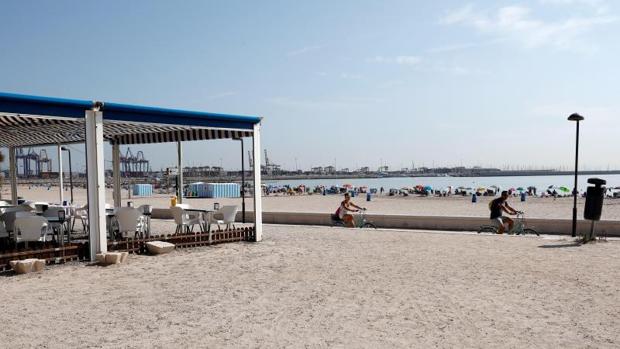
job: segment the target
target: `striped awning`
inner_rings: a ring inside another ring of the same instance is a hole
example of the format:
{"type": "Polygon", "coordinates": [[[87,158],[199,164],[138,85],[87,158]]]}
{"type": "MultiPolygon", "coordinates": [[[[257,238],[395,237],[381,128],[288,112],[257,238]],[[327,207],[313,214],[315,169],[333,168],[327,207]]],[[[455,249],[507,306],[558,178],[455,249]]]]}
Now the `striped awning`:
{"type": "MultiPolygon", "coordinates": [[[[7,147],[35,146],[83,142],[85,138],[85,120],[81,118],[55,117],[23,114],[0,113],[0,146],[7,147]]],[[[216,139],[252,137],[252,131],[242,130],[164,124],[132,122],[112,120],[108,120],[104,118],[104,139],[110,142],[121,144],[141,144],[216,139]]]]}

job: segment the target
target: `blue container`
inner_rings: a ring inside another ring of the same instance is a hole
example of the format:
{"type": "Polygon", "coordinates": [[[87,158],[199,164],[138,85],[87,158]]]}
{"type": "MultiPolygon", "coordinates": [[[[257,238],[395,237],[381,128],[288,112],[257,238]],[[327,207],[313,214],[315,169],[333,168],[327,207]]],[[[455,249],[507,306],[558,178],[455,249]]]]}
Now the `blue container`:
{"type": "Polygon", "coordinates": [[[472,203],[476,203],[477,201],[477,196],[474,192],[474,194],[472,194],[472,203]]]}
{"type": "Polygon", "coordinates": [[[188,190],[192,197],[205,198],[220,198],[225,197],[232,198],[236,198],[240,197],[240,185],[236,183],[208,183],[199,182],[190,184],[188,190]]]}
{"type": "Polygon", "coordinates": [[[134,184],[132,187],[132,192],[133,196],[148,197],[152,196],[153,192],[153,186],[150,184],[134,184]]]}
{"type": "Polygon", "coordinates": [[[521,192],[520,198],[521,196],[521,202],[525,202],[526,200],[526,194],[525,192],[521,192]]]}
{"type": "Polygon", "coordinates": [[[369,191],[366,196],[366,201],[371,201],[371,194],[369,191]]]}

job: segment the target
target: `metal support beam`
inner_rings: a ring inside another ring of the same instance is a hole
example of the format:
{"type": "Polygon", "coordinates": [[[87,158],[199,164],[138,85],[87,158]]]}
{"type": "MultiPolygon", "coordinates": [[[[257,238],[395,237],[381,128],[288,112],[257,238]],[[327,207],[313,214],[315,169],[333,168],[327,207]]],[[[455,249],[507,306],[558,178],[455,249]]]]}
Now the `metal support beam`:
{"type": "Polygon", "coordinates": [[[90,254],[91,261],[94,261],[96,253],[100,253],[107,252],[107,236],[105,208],[105,189],[104,166],[104,149],[103,126],[103,113],[99,111],[92,111],[88,110],[85,115],[86,152],[87,174],[88,202],[88,207],[90,254]]]}
{"type": "Polygon", "coordinates": [[[63,163],[62,152],[62,148],[60,144],[58,144],[57,147],[59,175],[59,203],[63,205],[64,197],[64,190],[63,171],[63,163]]]}
{"type": "Polygon", "coordinates": [[[121,199],[122,201],[121,192],[121,186],[120,163],[120,145],[117,143],[113,143],[112,146],[113,168],[113,199],[115,207],[122,207],[121,199]]]}
{"type": "Polygon", "coordinates": [[[262,197],[261,174],[261,163],[260,132],[260,124],[255,124],[253,131],[253,164],[254,190],[254,199],[253,201],[254,205],[255,241],[257,242],[262,240],[262,203],[261,201],[262,197]]]}
{"type": "Polygon", "coordinates": [[[242,209],[242,223],[246,224],[246,213],[245,192],[245,176],[244,155],[244,139],[240,137],[241,149],[241,187],[242,209]]]}
{"type": "Polygon", "coordinates": [[[180,203],[179,204],[183,203],[183,169],[182,146],[182,142],[178,141],[177,144],[177,167],[178,171],[177,180],[178,185],[177,188],[177,203],[180,203]]]}
{"type": "Polygon", "coordinates": [[[17,184],[17,170],[16,151],[15,147],[9,147],[9,171],[11,191],[11,198],[13,205],[17,205],[18,201],[17,184]]]}

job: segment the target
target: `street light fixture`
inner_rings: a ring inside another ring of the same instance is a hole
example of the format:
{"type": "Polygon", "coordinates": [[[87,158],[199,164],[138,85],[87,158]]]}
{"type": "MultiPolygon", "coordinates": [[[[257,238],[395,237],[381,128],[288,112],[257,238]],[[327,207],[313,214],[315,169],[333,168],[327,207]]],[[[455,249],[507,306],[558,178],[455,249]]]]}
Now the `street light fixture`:
{"type": "Polygon", "coordinates": [[[67,151],[68,152],[69,160],[69,173],[70,177],[69,178],[70,184],[70,188],[71,204],[73,204],[74,200],[73,190],[72,173],[72,167],[71,154],[70,149],[63,146],[61,146],[61,150],[63,151],[67,151]]]}
{"type": "Polygon", "coordinates": [[[579,143],[579,129],[580,121],[584,121],[584,117],[576,113],[572,113],[568,118],[569,121],[576,121],[576,142],[575,159],[574,182],[573,196],[574,198],[573,212],[572,227],[572,237],[576,237],[577,223],[577,197],[578,193],[577,189],[578,185],[578,165],[579,143]]]}

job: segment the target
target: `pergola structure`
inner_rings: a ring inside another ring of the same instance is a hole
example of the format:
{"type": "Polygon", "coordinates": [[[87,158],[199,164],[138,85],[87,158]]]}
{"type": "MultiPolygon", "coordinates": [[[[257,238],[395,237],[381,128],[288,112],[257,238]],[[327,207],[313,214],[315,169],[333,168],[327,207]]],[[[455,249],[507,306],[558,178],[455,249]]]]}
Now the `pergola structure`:
{"type": "Polygon", "coordinates": [[[182,201],[182,142],[213,139],[237,139],[253,137],[254,221],[255,241],[261,241],[262,229],[260,150],[260,133],[261,117],[231,115],[150,107],[95,101],[53,98],[4,93],[0,93],[0,146],[9,148],[11,193],[13,203],[17,205],[17,177],[16,148],[27,146],[58,146],[85,142],[86,152],[90,256],[93,260],[96,253],[106,252],[107,246],[105,205],[104,142],[112,144],[114,184],[113,194],[115,206],[121,206],[120,144],[141,144],[173,142],[177,144],[179,177],[178,196],[182,201]]]}

